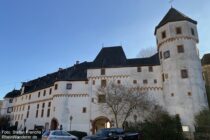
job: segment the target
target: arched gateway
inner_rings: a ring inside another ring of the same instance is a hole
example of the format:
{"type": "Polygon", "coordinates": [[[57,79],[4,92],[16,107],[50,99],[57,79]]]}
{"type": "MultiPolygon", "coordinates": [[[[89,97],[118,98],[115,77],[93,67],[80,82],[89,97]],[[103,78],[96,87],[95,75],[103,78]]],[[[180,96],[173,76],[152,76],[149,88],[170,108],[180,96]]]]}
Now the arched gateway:
{"type": "Polygon", "coordinates": [[[56,130],[58,127],[58,122],[56,118],[53,118],[51,121],[50,129],[52,130],[56,130]]]}
{"type": "Polygon", "coordinates": [[[95,118],[92,122],[92,133],[95,134],[99,129],[104,128],[110,128],[110,122],[108,118],[103,116],[102,116],[95,118]]]}

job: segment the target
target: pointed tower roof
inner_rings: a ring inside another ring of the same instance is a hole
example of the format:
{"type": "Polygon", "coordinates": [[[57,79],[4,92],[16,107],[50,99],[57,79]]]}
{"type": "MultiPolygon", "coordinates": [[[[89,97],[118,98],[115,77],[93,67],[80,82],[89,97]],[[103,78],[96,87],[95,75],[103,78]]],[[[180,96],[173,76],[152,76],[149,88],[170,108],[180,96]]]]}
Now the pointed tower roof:
{"type": "Polygon", "coordinates": [[[174,8],[172,6],[170,9],[164,17],[156,27],[155,30],[155,35],[157,30],[157,29],[169,22],[182,21],[188,21],[192,23],[197,24],[197,21],[194,20],[188,17],[174,8]]]}

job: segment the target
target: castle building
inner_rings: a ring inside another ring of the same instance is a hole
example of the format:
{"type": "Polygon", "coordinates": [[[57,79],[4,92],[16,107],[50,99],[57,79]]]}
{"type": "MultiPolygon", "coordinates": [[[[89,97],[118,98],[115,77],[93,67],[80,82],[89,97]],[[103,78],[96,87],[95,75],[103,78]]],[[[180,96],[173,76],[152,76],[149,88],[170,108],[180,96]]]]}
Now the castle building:
{"type": "Polygon", "coordinates": [[[199,57],[197,45],[199,41],[197,29],[197,22],[173,8],[172,7],[156,27],[154,32],[157,42],[157,53],[150,57],[144,58],[136,58],[128,59],[125,54],[121,46],[109,47],[103,48],[92,62],[88,62],[78,63],[73,66],[44,76],[27,82],[23,83],[20,90],[14,90],[10,92],[4,97],[3,108],[3,114],[11,116],[11,125],[17,125],[19,130],[25,128],[32,129],[37,126],[42,126],[46,129],[55,129],[62,125],[64,130],[78,130],[93,133],[98,129],[104,127],[109,127],[112,118],[101,113],[99,106],[100,102],[99,98],[96,93],[98,87],[104,86],[110,81],[114,81],[120,85],[126,82],[135,87],[136,85],[140,86],[140,89],[145,90],[162,106],[172,115],[179,114],[181,119],[182,125],[189,126],[190,130],[193,131],[194,121],[194,115],[205,107],[208,107],[204,80],[202,76],[202,69],[199,57]]]}

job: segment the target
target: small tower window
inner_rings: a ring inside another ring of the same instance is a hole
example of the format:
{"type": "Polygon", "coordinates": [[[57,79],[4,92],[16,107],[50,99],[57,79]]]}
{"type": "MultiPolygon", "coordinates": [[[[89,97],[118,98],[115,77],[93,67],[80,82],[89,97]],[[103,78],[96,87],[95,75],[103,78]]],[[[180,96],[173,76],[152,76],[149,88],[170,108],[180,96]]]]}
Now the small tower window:
{"type": "Polygon", "coordinates": [[[118,82],[116,83],[121,84],[121,81],[119,80],[116,81],[118,82]]]}
{"type": "Polygon", "coordinates": [[[141,70],[142,72],[141,67],[137,67],[137,72],[141,72],[141,70]]]}
{"type": "Polygon", "coordinates": [[[106,80],[101,80],[101,87],[106,87],[106,80]]]}
{"type": "Polygon", "coordinates": [[[86,107],[83,107],[83,108],[82,112],[85,113],[86,113],[86,107]]]}
{"type": "Polygon", "coordinates": [[[164,83],[165,79],[164,74],[162,74],[162,80],[164,83]]]}
{"type": "Polygon", "coordinates": [[[192,95],[191,92],[188,92],[188,96],[191,96],[192,95]]]}
{"type": "Polygon", "coordinates": [[[105,75],[105,69],[103,67],[101,70],[101,75],[105,75]]]}
{"type": "Polygon", "coordinates": [[[143,81],[143,84],[147,84],[148,82],[145,78],[143,81]]]}
{"type": "Polygon", "coordinates": [[[162,39],[166,38],[166,31],[164,31],[161,33],[162,39]]]}
{"type": "Polygon", "coordinates": [[[174,95],[174,93],[171,93],[172,98],[174,95]]]}
{"type": "Polygon", "coordinates": [[[182,28],[180,27],[176,27],[176,34],[182,34],[182,28]]]}
{"type": "Polygon", "coordinates": [[[187,69],[182,69],[181,72],[181,76],[184,80],[184,78],[188,78],[188,73],[187,69]]]}
{"type": "Polygon", "coordinates": [[[154,83],[156,84],[157,83],[157,79],[154,79],[154,83]]]}
{"type": "Polygon", "coordinates": [[[137,84],[137,80],[133,80],[133,84],[137,84]]]}
{"type": "Polygon", "coordinates": [[[164,54],[164,59],[166,59],[170,57],[170,51],[168,50],[169,51],[165,51],[164,54]]]}
{"type": "Polygon", "coordinates": [[[191,33],[194,37],[195,36],[195,32],[193,28],[191,28],[191,33]]]}
{"type": "Polygon", "coordinates": [[[182,45],[178,45],[177,48],[178,53],[184,53],[184,46],[182,45]]]}

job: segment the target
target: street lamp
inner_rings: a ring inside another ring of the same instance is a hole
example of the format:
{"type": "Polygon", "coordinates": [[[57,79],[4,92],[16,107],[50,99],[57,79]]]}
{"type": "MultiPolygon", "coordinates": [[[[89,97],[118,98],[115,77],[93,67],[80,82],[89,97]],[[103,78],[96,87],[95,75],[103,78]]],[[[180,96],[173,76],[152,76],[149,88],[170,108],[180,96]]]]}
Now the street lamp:
{"type": "Polygon", "coordinates": [[[24,120],[24,131],[26,131],[25,122],[26,124],[26,117],[24,120]]]}
{"type": "Polygon", "coordinates": [[[70,116],[70,132],[71,130],[71,125],[73,118],[73,116],[70,116]]]}

